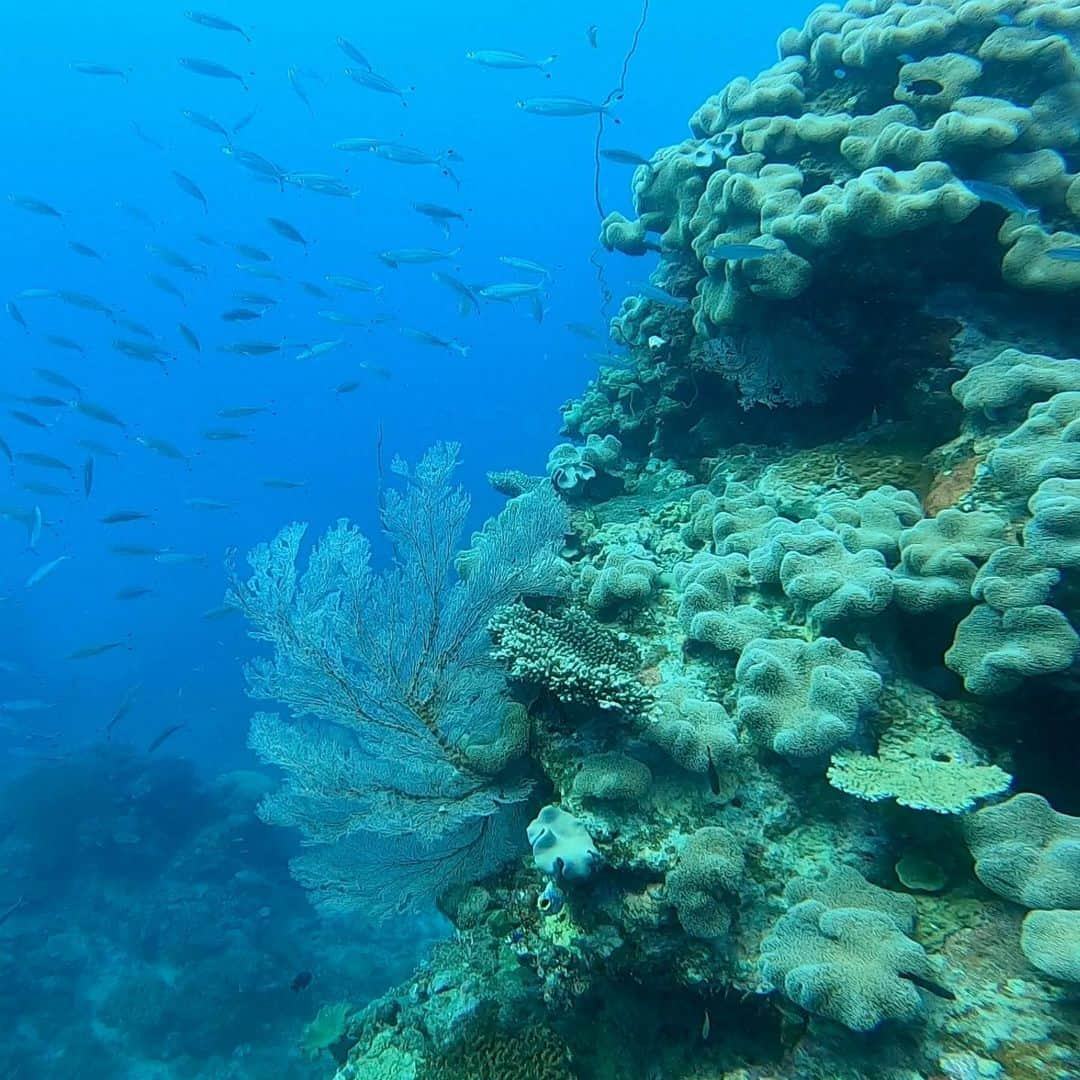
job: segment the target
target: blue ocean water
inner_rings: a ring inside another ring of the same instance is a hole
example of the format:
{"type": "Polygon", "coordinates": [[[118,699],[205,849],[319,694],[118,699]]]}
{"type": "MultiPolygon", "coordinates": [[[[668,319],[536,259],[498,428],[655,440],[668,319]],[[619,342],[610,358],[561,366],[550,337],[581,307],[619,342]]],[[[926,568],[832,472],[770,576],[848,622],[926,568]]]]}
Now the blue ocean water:
{"type": "MultiPolygon", "coordinates": [[[[240,668],[253,651],[237,618],[203,618],[222,602],[226,550],[245,551],[294,519],[321,530],[341,515],[376,530],[379,456],[416,459],[437,439],[460,441],[476,527],[502,503],[483,478],[493,468],[540,472],[559,430],[558,406],[594,375],[608,336],[592,254],[599,224],[593,186],[594,118],[538,118],[515,107],[520,98],[568,95],[601,102],[616,86],[641,11],[637,3],[449,4],[405,0],[392,6],[235,2],[220,12],[251,37],[195,24],[178,4],[42,2],[5,11],[3,203],[0,297],[14,305],[2,322],[1,434],[15,461],[0,460],[0,702],[0,774],[4,847],[0,940],[0,1071],[6,1076],[320,1076],[327,1064],[281,1057],[320,999],[362,1002],[408,970],[438,925],[387,932],[323,927],[286,871],[292,840],[250,818],[260,787],[246,739],[250,711],[240,668]],[[535,278],[497,261],[503,255],[549,266],[540,323],[528,303],[487,303],[466,318],[433,268],[476,286],[535,278]],[[189,109],[230,129],[253,113],[231,142],[294,173],[329,173],[354,193],[342,198],[259,179],[223,151],[227,140],[183,117],[189,109]],[[423,149],[444,163],[417,167],[333,149],[334,142],[363,136],[423,149]],[[343,36],[404,92],[404,100],[354,84],[335,38],[343,36]],[[548,70],[491,70],[465,59],[472,48],[558,56],[548,70]],[[444,263],[388,267],[375,253],[413,246],[454,252],[444,263]],[[445,235],[412,206],[437,202],[462,214],[445,235]],[[227,66],[239,79],[202,77],[179,65],[188,56],[227,66]],[[467,345],[468,354],[418,343],[400,331],[416,329],[467,345]],[[229,244],[265,249],[270,281],[237,268],[255,261],[229,244]],[[117,349],[116,341],[160,348],[160,360],[138,359],[117,349]],[[353,292],[327,282],[327,274],[363,279],[379,291],[353,292]],[[307,241],[303,246],[273,231],[270,216],[289,222],[307,241]],[[265,357],[221,351],[244,341],[273,346],[265,357]],[[288,989],[295,975],[311,970],[316,997],[288,989]],[[304,347],[341,340],[324,355],[301,359],[304,347]],[[147,519],[108,524],[102,518],[131,509],[147,519]],[[166,263],[172,251],[199,267],[193,274],[166,263]],[[97,298],[109,313],[86,310],[71,294],[97,298]],[[238,307],[260,315],[247,323],[221,319],[238,307]],[[179,186],[176,172],[197,184],[206,205],[179,186]],[[60,216],[37,213],[24,200],[47,202],[60,216]],[[570,330],[570,322],[596,329],[596,342],[570,330]],[[222,839],[226,820],[243,820],[240,832],[222,839]],[[183,296],[163,292],[151,274],[170,282],[183,296]],[[78,71],[90,63],[118,74],[78,71]]],[[[717,86],[772,62],[776,32],[806,15],[807,5],[786,0],[759,9],[677,0],[653,4],[602,144],[650,155],[717,86]]],[[[628,209],[630,168],[604,161],[598,184],[604,210],[628,209]]],[[[616,303],[646,271],[605,255],[600,260],[616,303]]]]}

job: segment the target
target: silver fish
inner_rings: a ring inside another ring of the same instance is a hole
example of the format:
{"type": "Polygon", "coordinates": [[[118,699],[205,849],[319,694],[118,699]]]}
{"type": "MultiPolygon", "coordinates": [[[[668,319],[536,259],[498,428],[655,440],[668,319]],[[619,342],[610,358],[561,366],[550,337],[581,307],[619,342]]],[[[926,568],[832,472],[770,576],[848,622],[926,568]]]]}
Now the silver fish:
{"type": "Polygon", "coordinates": [[[298,71],[295,67],[290,67],[287,73],[288,81],[296,94],[304,104],[312,118],[315,119],[315,114],[306,90],[301,81],[298,71]]]}
{"type": "Polygon", "coordinates": [[[36,198],[13,193],[8,196],[9,201],[18,208],[40,216],[62,219],[63,215],[52,205],[36,198]]]}
{"type": "MultiPolygon", "coordinates": [[[[360,86],[379,92],[398,97],[404,106],[407,106],[406,92],[399,88],[387,79],[371,70],[360,68],[347,68],[344,73],[360,86]]],[[[408,87],[409,92],[413,91],[415,87],[408,87]]]]}
{"type": "Polygon", "coordinates": [[[461,357],[467,358],[471,348],[453,339],[447,339],[426,331],[408,327],[401,328],[401,334],[413,341],[423,345],[440,348],[458,353],[461,357]]]}
{"type": "Polygon", "coordinates": [[[197,353],[202,353],[201,345],[197,336],[193,330],[185,324],[179,322],[178,330],[189,346],[194,349],[197,353]]]}
{"type": "Polygon", "coordinates": [[[209,13],[198,11],[185,11],[185,17],[191,21],[204,27],[221,31],[238,33],[250,44],[252,38],[239,26],[219,16],[209,13]]]}
{"type": "Polygon", "coordinates": [[[553,54],[543,59],[534,59],[515,52],[499,50],[470,50],[465,53],[466,59],[486,67],[509,70],[536,69],[540,70],[550,79],[550,74],[546,69],[557,60],[557,55],[553,54]]]}
{"type": "Polygon", "coordinates": [[[343,53],[363,70],[368,72],[372,72],[372,66],[365,56],[348,41],[339,35],[336,40],[339,47],[343,53]]]}
{"type": "Polygon", "coordinates": [[[231,142],[231,134],[222,124],[210,117],[192,110],[186,109],[182,111],[182,116],[194,125],[224,137],[227,142],[231,142]]]}
{"type": "Polygon", "coordinates": [[[185,57],[179,60],[179,64],[187,70],[193,73],[208,77],[221,79],[238,81],[246,91],[249,88],[243,76],[236,72],[214,61],[198,58],[185,57]]]}
{"type": "Polygon", "coordinates": [[[39,583],[55,571],[63,562],[68,560],[71,556],[61,555],[39,567],[26,579],[25,588],[31,588],[39,583]]]}
{"type": "Polygon", "coordinates": [[[324,279],[333,286],[357,292],[368,292],[378,294],[384,290],[384,285],[374,285],[362,280],[343,275],[327,274],[324,279]]]}
{"type": "Polygon", "coordinates": [[[301,245],[307,250],[307,241],[299,231],[289,223],[279,218],[273,217],[268,217],[267,220],[272,229],[284,238],[301,245]]]}
{"type": "Polygon", "coordinates": [[[68,246],[75,253],[87,258],[103,261],[101,254],[89,246],[76,241],[69,241],[68,246]]]}
{"type": "Polygon", "coordinates": [[[425,248],[405,248],[403,249],[392,249],[377,253],[377,257],[387,265],[395,269],[402,264],[421,264],[454,259],[462,249],[456,248],[448,252],[425,248]]]}
{"type": "Polygon", "coordinates": [[[627,150],[614,148],[606,148],[599,151],[601,157],[614,163],[628,165],[651,167],[650,160],[635,152],[627,150]]]}
{"type": "Polygon", "coordinates": [[[476,292],[468,285],[452,275],[436,270],[432,275],[433,280],[445,286],[457,295],[465,311],[470,307],[479,314],[480,304],[476,292]]]}
{"type": "Polygon", "coordinates": [[[486,299],[495,301],[510,302],[526,296],[530,297],[539,295],[543,287],[540,283],[519,283],[511,282],[491,285],[478,290],[478,295],[486,299]]]}
{"type": "Polygon", "coordinates": [[[551,271],[546,267],[534,261],[522,258],[506,256],[502,256],[497,259],[501,263],[512,268],[524,271],[538,274],[546,278],[551,276],[551,271]]]}
{"type": "Polygon", "coordinates": [[[332,144],[332,148],[340,151],[349,152],[368,152],[373,151],[383,143],[383,140],[365,137],[358,137],[338,141],[332,144]]]}
{"type": "Polygon", "coordinates": [[[180,289],[166,278],[157,274],[152,273],[147,275],[150,282],[161,291],[176,298],[186,307],[186,298],[180,289]]]}
{"type": "Polygon", "coordinates": [[[103,77],[117,77],[126,82],[130,69],[126,70],[113,66],[87,62],[75,62],[70,64],[71,69],[78,73],[87,75],[103,77]]]}
{"type": "Polygon", "coordinates": [[[613,110],[616,100],[610,100],[600,103],[591,102],[584,99],[567,97],[563,98],[532,98],[520,100],[516,103],[518,108],[533,115],[548,117],[576,117],[596,115],[607,115],[613,110]]]}
{"type": "Polygon", "coordinates": [[[187,194],[201,203],[204,209],[204,213],[208,213],[208,203],[204,194],[195,182],[185,175],[173,170],[172,175],[175,182],[180,189],[187,194]]]}

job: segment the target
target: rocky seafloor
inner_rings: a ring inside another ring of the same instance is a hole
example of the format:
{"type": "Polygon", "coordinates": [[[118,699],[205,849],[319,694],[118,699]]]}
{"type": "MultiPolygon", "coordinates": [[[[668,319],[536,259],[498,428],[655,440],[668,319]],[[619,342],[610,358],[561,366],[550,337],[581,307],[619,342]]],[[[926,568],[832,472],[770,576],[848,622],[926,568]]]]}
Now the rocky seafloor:
{"type": "Polygon", "coordinates": [[[608,216],[602,242],[629,257],[660,257],[647,294],[625,300],[611,333],[626,354],[563,408],[565,442],[553,450],[545,478],[502,472],[491,479],[508,496],[553,483],[572,514],[565,552],[574,583],[562,600],[523,598],[491,620],[492,650],[531,721],[528,755],[537,789],[529,855],[440,899],[457,930],[406,983],[329,1030],[338,1080],[527,1078],[1009,1080],[1080,1076],[1080,788],[1076,785],[1080,596],[1080,3],[979,0],[896,3],[856,0],[819,9],[779,38],[779,62],[753,79],[736,79],[694,113],[687,140],[659,151],[633,177],[635,217],[608,216]]]}

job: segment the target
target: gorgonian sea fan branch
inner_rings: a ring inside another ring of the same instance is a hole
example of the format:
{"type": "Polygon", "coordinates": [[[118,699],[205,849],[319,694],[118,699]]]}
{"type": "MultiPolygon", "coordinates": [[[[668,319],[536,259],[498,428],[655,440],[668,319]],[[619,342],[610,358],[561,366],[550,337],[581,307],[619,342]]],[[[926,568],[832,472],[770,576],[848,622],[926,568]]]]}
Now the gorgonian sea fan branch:
{"type": "Polygon", "coordinates": [[[497,608],[526,594],[555,595],[566,586],[565,567],[559,556],[567,524],[562,500],[547,486],[517,497],[473,539],[473,547],[454,560],[469,511],[469,496],[451,480],[459,458],[456,444],[433,447],[414,470],[397,461],[393,468],[404,484],[383,494],[382,523],[392,551],[392,565],[376,571],[367,539],[345,520],[337,521],[313,547],[302,572],[298,566],[306,526],[293,524],[249,554],[249,578],[233,576],[227,600],[249,617],[252,637],[272,645],[272,654],[252,661],[246,669],[251,696],[281,701],[292,717],[260,712],[252,722],[249,743],[262,760],[283,770],[283,784],[259,808],[264,821],[299,828],[307,848],[292,870],[319,906],[336,911],[359,907],[378,917],[422,907],[451,885],[485,876],[521,843],[517,807],[529,796],[530,784],[512,772],[513,754],[521,752],[520,717],[511,710],[502,676],[490,662],[486,626],[497,608]],[[476,755],[484,746],[506,748],[495,755],[476,755]]]}

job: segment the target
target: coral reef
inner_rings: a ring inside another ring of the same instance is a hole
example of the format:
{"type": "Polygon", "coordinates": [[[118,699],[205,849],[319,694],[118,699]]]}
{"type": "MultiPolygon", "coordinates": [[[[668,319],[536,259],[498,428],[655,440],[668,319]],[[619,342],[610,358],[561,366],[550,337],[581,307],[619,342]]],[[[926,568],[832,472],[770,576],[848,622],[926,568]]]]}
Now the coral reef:
{"type": "Polygon", "coordinates": [[[635,218],[609,214],[601,233],[607,248],[656,263],[647,288],[624,300],[610,333],[627,352],[563,409],[565,441],[552,451],[545,480],[499,473],[493,481],[517,499],[554,492],[566,507],[565,589],[524,589],[488,617],[488,652],[517,707],[493,769],[479,770],[493,803],[520,790],[536,820],[519,830],[519,859],[450,883],[438,900],[458,931],[409,982],[349,1021],[354,1047],[338,1079],[439,1074],[503,1054],[516,1031],[541,1039],[554,1076],[766,1080],[1080,1076],[1080,1032],[1069,1004],[1080,969],[1080,817],[1069,747],[1080,694],[1080,322],[1070,300],[1080,282],[1080,232],[1080,5],[1007,0],[856,0],[819,9],[780,39],[780,62],[753,79],[736,78],[693,114],[690,138],[656,153],[632,178],[635,218]]]}

